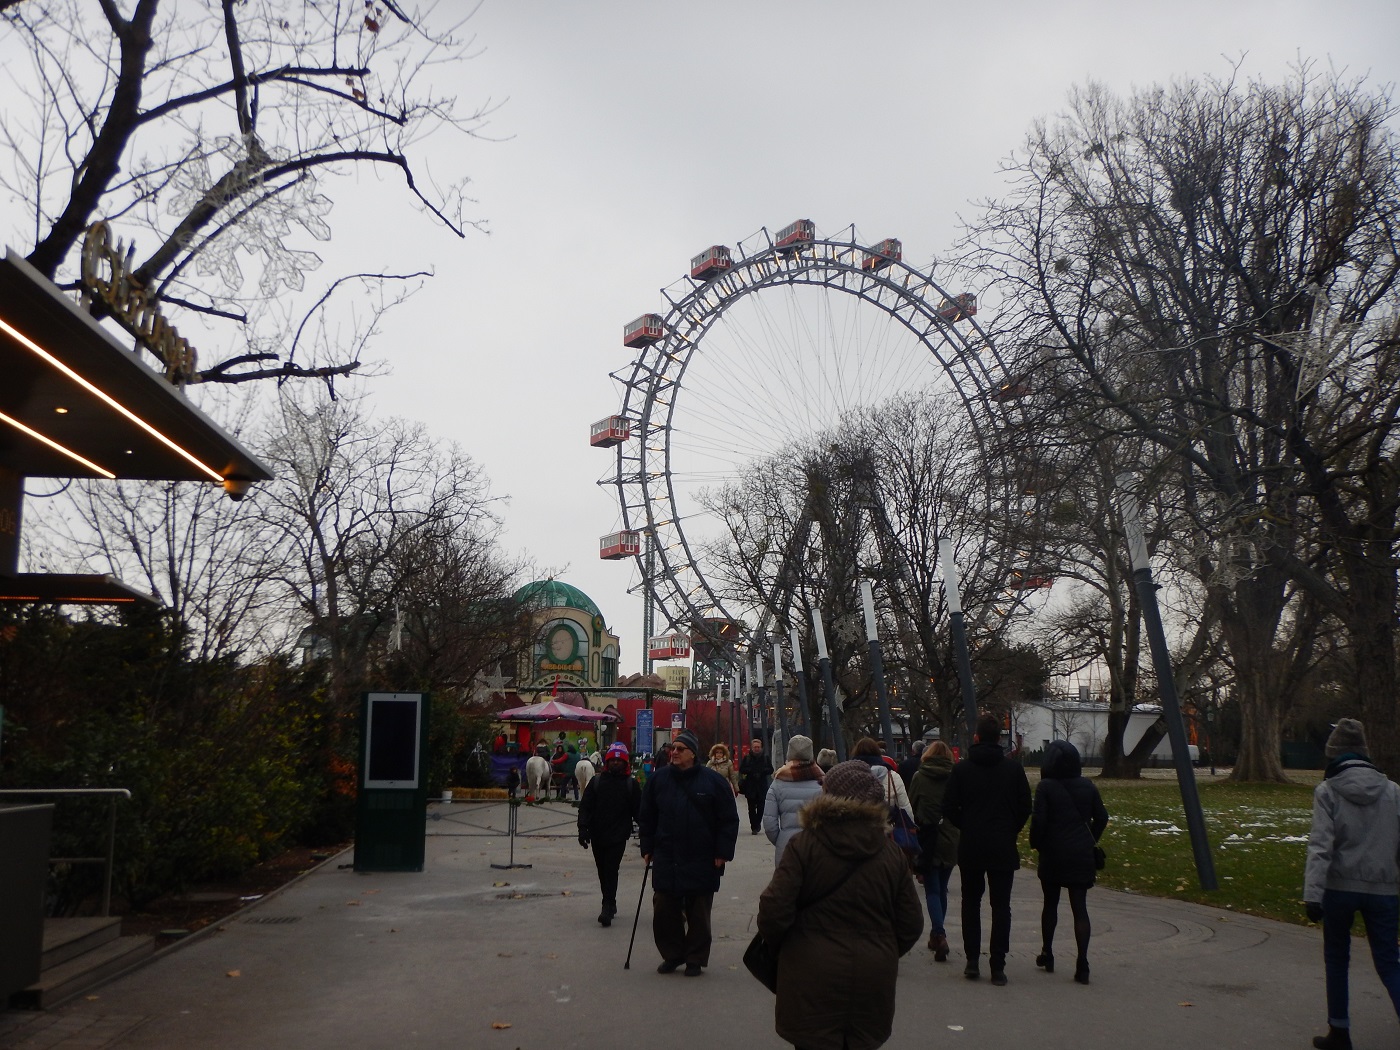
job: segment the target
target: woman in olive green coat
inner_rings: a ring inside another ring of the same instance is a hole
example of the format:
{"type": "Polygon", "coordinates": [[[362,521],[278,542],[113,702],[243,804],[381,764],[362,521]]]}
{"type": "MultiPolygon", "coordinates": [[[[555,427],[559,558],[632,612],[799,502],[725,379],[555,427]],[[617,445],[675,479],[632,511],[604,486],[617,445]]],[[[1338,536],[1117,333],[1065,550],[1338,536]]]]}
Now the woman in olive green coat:
{"type": "Polygon", "coordinates": [[[949,951],[945,923],[949,882],[957,860],[959,830],[943,819],[942,810],[944,796],[953,765],[951,749],[942,740],[935,740],[923,753],[921,764],[911,780],[908,792],[923,851],[921,872],[930,919],[929,949],[935,953],[935,962],[946,962],[949,951]]]}

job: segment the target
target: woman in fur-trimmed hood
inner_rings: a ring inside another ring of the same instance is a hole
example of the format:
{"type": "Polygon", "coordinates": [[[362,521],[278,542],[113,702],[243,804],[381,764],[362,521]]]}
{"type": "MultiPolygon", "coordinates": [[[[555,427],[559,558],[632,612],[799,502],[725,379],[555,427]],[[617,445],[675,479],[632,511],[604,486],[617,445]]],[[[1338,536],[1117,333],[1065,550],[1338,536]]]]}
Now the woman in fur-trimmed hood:
{"type": "Polygon", "coordinates": [[[888,810],[883,791],[865,763],[852,761],[835,765],[826,775],[823,793],[806,804],[799,815],[803,831],[789,842],[770,882],[759,899],[758,928],[765,942],[779,950],[776,1032],[781,1038],[807,1050],[871,1050],[884,1044],[892,1030],[898,960],[919,941],[923,928],[922,906],[903,853],[888,836],[888,810]]]}

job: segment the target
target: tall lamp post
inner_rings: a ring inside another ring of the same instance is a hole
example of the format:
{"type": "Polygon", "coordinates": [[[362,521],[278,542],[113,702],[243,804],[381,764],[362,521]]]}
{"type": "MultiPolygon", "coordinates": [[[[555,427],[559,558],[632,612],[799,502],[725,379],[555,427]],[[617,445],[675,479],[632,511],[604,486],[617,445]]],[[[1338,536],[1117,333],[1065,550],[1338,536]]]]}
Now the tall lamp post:
{"type": "Polygon", "coordinates": [[[950,628],[961,689],[965,715],[966,731],[966,743],[969,747],[975,738],[977,718],[976,696],[972,676],[964,616],[960,599],[959,581],[953,554],[953,542],[951,538],[942,538],[939,542],[939,554],[943,569],[945,593],[950,615],[950,628]]]}
{"type": "Polygon", "coordinates": [[[785,708],[781,647],[778,641],[774,640],[772,644],[774,679],[774,702],[777,713],[777,722],[784,749],[786,748],[788,737],[788,731],[785,708]]]}
{"type": "Polygon", "coordinates": [[[846,749],[836,700],[834,678],[820,612],[813,608],[812,615],[813,625],[827,708],[827,719],[833,745],[838,761],[846,761],[846,749]]]}
{"type": "Polygon", "coordinates": [[[1170,656],[1160,615],[1147,547],[1141,524],[1138,500],[1131,490],[1132,477],[1121,474],[1116,481],[1122,492],[1121,505],[1137,593],[1144,627],[1148,636],[1164,719],[1166,723],[1199,880],[1203,891],[1218,890],[1218,885],[1175,684],[1170,656]]]}
{"type": "Polygon", "coordinates": [[[804,735],[811,736],[811,721],[807,695],[804,670],[802,660],[799,634],[796,628],[790,628],[790,634],[792,645],[794,667],[796,675],[801,724],[800,732],[804,735]]]}
{"type": "Polygon", "coordinates": [[[887,755],[894,756],[895,752],[890,709],[874,607],[872,582],[863,579],[860,584],[872,678],[876,688],[883,736],[887,755]]]}

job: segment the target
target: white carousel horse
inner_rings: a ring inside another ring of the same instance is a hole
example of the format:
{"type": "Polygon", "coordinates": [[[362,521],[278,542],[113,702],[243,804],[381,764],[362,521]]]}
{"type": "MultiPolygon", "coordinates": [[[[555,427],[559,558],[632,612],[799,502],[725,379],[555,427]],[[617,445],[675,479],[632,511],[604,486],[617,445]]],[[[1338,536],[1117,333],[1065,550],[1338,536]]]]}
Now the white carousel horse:
{"type": "Polygon", "coordinates": [[[544,801],[548,799],[552,773],[549,761],[541,756],[535,755],[528,758],[525,766],[527,790],[526,796],[529,801],[544,801]]]}

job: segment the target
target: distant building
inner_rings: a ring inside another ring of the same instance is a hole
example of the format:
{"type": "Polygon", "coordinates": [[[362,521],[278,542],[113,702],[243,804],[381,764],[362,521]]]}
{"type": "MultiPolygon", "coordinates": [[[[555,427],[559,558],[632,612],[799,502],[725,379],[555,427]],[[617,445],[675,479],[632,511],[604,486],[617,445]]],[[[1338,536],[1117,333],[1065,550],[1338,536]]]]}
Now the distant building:
{"type": "Polygon", "coordinates": [[[664,688],[670,691],[679,692],[689,686],[690,678],[690,668],[686,666],[670,665],[656,667],[656,672],[664,683],[664,688]]]}
{"type": "Polygon", "coordinates": [[[515,679],[515,692],[553,690],[556,680],[561,692],[571,686],[592,687],[614,686],[617,682],[620,651],[619,637],[609,629],[600,610],[584,592],[559,580],[545,580],[527,584],[516,592],[514,598],[531,611],[534,624],[533,643],[520,654],[515,679]]]}

